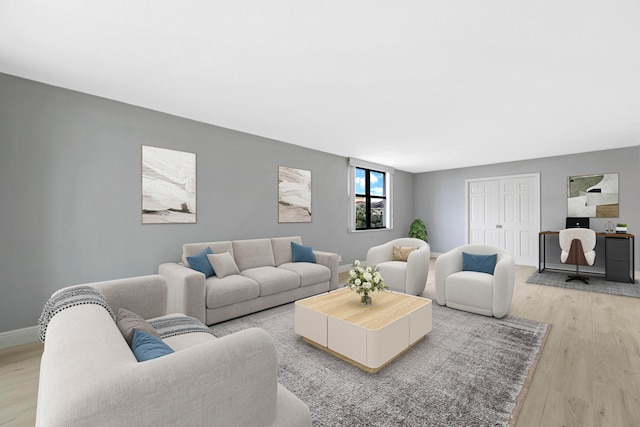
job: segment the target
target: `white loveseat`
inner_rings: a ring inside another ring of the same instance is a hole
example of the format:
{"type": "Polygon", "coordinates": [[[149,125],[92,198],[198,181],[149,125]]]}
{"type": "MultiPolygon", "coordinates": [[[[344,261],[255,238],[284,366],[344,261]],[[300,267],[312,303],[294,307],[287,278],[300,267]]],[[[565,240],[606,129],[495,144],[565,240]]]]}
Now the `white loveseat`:
{"type": "Polygon", "coordinates": [[[159,266],[158,273],[166,279],[169,286],[172,311],[182,313],[196,318],[209,325],[290,302],[338,288],[338,255],[330,252],[312,251],[316,262],[293,262],[291,242],[302,245],[301,236],[271,238],[212,242],[191,243],[183,244],[182,263],[164,263],[159,266]],[[188,257],[196,255],[209,247],[214,255],[229,252],[238,268],[238,273],[220,277],[216,274],[210,277],[189,267],[188,257]]]}
{"type": "MultiPolygon", "coordinates": [[[[36,426],[264,426],[312,426],[308,406],[277,382],[277,367],[276,352],[271,336],[261,329],[250,329],[219,338],[203,331],[168,337],[163,340],[176,352],[152,360],[138,362],[108,310],[97,304],[80,304],[61,310],[49,320],[41,363],[37,408],[36,426]]],[[[88,284],[100,292],[114,311],[125,308],[147,319],[166,315],[167,287],[162,276],[154,275],[88,284]]]]}

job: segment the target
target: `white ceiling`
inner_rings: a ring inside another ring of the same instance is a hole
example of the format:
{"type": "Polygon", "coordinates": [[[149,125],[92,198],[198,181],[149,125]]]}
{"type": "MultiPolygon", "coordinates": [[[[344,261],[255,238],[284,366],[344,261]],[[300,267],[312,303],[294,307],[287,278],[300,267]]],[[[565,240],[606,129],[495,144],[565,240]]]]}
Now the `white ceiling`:
{"type": "Polygon", "coordinates": [[[583,1],[551,0],[321,0],[63,0],[0,0],[0,72],[17,76],[335,154],[367,160],[411,172],[419,172],[640,145],[640,2],[636,0],[583,1]]]}

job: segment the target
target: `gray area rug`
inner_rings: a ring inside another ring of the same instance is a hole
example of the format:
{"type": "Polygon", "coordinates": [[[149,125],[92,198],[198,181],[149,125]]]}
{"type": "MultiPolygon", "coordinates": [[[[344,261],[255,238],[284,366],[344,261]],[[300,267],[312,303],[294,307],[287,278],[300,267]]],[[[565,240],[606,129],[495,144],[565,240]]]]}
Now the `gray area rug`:
{"type": "Polygon", "coordinates": [[[497,426],[514,424],[550,327],[546,324],[507,316],[500,320],[438,306],[433,304],[433,330],[413,347],[376,374],[370,374],[319,349],[304,342],[294,331],[294,305],[289,304],[212,326],[215,336],[222,336],[252,327],[262,327],[273,336],[277,350],[279,370],[279,382],[305,402],[310,408],[314,426],[473,426],[486,425],[497,426]]]}
{"type": "Polygon", "coordinates": [[[585,274],[581,272],[580,274],[589,277],[589,284],[584,284],[583,282],[576,280],[570,282],[566,282],[568,275],[574,273],[566,272],[544,270],[541,274],[537,271],[526,280],[527,283],[538,284],[585,291],[605,293],[609,294],[632,297],[640,298],[640,285],[636,283],[634,284],[630,283],[606,281],[604,276],[585,274]]]}

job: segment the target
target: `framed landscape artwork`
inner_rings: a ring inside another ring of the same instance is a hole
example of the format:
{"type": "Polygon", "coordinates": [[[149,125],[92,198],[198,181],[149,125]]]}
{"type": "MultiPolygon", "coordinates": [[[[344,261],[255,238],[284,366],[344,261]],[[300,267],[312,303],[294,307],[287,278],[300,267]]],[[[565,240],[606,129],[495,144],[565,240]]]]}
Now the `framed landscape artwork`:
{"type": "Polygon", "coordinates": [[[611,218],[618,218],[619,214],[618,173],[609,173],[605,174],[601,174],[577,176],[572,176],[568,177],[568,202],[567,217],[576,217],[611,218]]]}
{"type": "Polygon", "coordinates": [[[192,153],[142,145],[142,224],[173,223],[196,223],[196,154],[192,153]]]}
{"type": "Polygon", "coordinates": [[[312,215],[311,206],[311,171],[288,167],[278,166],[278,223],[307,223],[311,222],[312,215]]]}

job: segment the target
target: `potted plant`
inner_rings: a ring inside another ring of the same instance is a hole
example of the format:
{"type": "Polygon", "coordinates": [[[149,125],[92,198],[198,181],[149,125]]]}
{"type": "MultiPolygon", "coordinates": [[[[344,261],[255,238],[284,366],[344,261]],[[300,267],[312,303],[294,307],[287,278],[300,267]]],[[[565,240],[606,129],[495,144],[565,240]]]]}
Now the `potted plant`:
{"type": "Polygon", "coordinates": [[[619,223],[618,223],[616,227],[616,233],[626,233],[627,231],[627,224],[619,223]]]}
{"type": "Polygon", "coordinates": [[[417,218],[413,221],[410,227],[408,237],[421,239],[428,243],[428,235],[426,227],[422,219],[417,218]]]}

